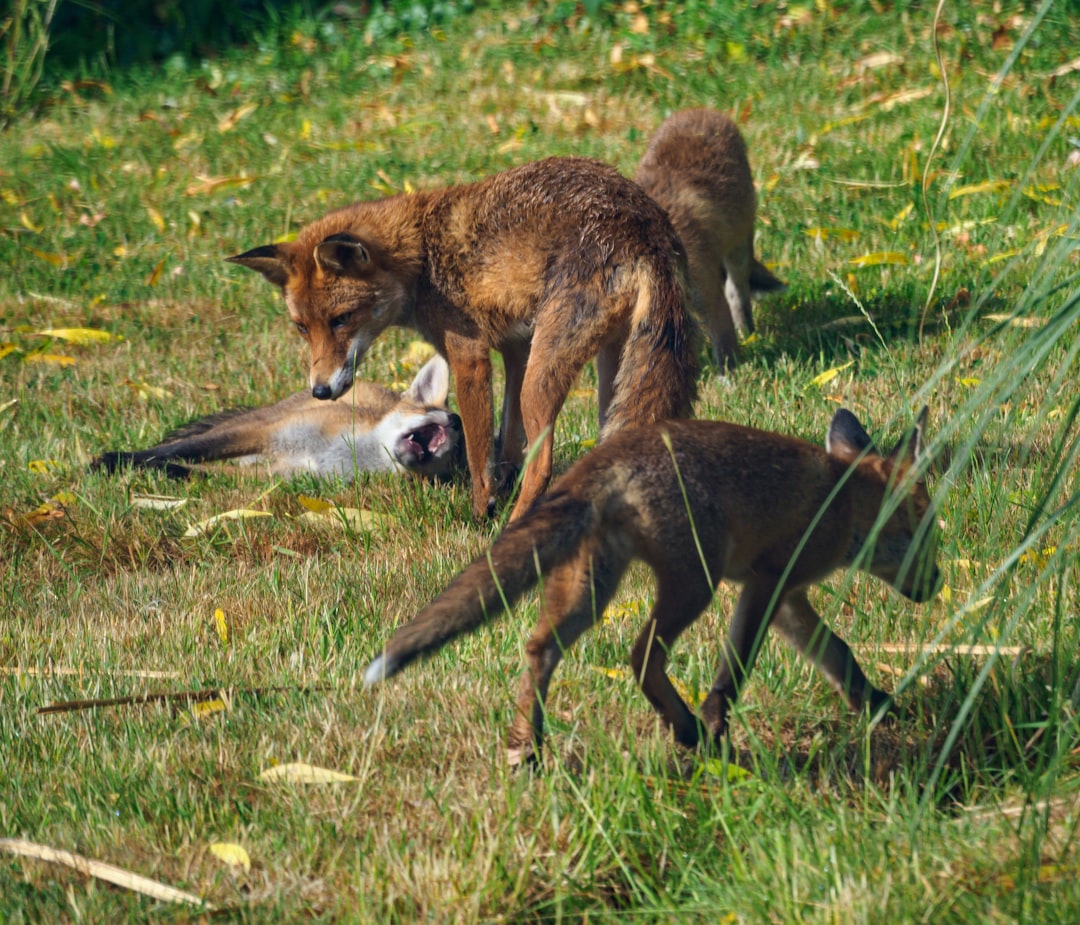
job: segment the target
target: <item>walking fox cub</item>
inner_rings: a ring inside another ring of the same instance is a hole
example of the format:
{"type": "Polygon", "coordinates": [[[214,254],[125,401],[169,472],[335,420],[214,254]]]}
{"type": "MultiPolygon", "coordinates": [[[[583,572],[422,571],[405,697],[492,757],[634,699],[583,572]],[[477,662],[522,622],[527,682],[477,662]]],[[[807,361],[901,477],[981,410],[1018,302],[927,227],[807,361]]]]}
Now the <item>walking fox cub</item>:
{"type": "Polygon", "coordinates": [[[110,472],[123,465],[163,468],[175,477],[185,477],[189,470],[176,462],[205,462],[230,459],[237,465],[265,464],[272,473],[286,475],[302,472],[351,478],[356,471],[403,471],[430,477],[447,475],[462,464],[461,420],[446,408],[450,372],[445,361],[437,356],[428,361],[403,395],[374,383],[359,381],[336,403],[319,402],[304,391],[268,406],[230,411],[196,420],[167,436],[162,443],[142,451],[104,453],[92,465],[110,472]]]}
{"type": "Polygon", "coordinates": [[[739,357],[735,327],[744,337],[754,331],[750,298],[751,291],[770,292],[787,287],[754,257],[753,247],[756,196],[744,141],[734,122],[726,115],[711,109],[692,109],[674,113],[656,130],[633,178],[668,213],[686,249],[691,280],[697,290],[696,305],[719,367],[734,366],[739,357]]]}
{"type": "Polygon", "coordinates": [[[597,357],[602,437],[626,426],[690,414],[696,375],[687,338],[685,265],[678,238],[666,214],[636,184],[605,165],[583,158],[551,158],[499,173],[475,183],[356,204],[330,213],[299,231],[296,241],[259,247],[228,259],[257,271],[282,289],[291,319],[311,348],[310,385],[315,399],[338,399],[352,382],[355,368],[375,338],[391,324],[415,328],[450,362],[462,419],[476,515],[490,513],[497,491],[510,487],[526,443],[536,451],[525,473],[512,517],[520,516],[547,485],[551,475],[554,422],[576,377],[589,358],[597,357]],[[500,484],[493,479],[492,348],[503,353],[506,381],[499,455],[500,484]]]}
{"type": "Polygon", "coordinates": [[[487,554],[481,555],[411,622],[398,629],[364,674],[368,686],[396,673],[421,654],[434,650],[497,615],[541,579],[544,601],[539,623],[528,643],[509,744],[511,762],[532,757],[541,746],[544,701],[553,670],[578,636],[598,622],[630,562],[642,558],[656,574],[655,606],[630,655],[634,673],[650,702],[686,747],[699,743],[699,723],[664,672],[675,639],[707,607],[721,578],[742,584],[716,679],[703,704],[701,723],[713,744],[725,734],[728,713],[751,668],[765,627],[771,626],[819,668],[855,709],[883,707],[889,697],[869,683],[844,641],[825,626],[807,599],[807,587],[838,569],[855,566],[881,578],[915,602],[930,600],[941,584],[935,558],[936,526],[927,490],[917,476],[920,433],[927,415],[890,455],[880,455],[854,415],[842,409],[831,420],[825,450],[794,438],[720,422],[676,421],[621,431],[578,461],[526,515],[503,531],[487,554]]]}

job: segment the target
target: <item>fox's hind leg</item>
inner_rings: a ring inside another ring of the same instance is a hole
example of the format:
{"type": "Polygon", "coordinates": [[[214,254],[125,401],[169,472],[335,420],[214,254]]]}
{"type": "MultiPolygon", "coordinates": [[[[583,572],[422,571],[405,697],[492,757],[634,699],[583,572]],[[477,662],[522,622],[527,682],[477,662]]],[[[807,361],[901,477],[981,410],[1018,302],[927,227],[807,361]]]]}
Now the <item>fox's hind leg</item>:
{"type": "Polygon", "coordinates": [[[540,619],[525,648],[527,666],[520,679],[517,700],[517,712],[508,737],[508,762],[513,765],[536,760],[542,745],[545,702],[552,674],[566,652],[580,636],[600,619],[628,563],[626,558],[594,541],[587,540],[575,556],[542,578],[543,602],[540,619]]]}
{"type": "Polygon", "coordinates": [[[810,604],[802,589],[787,593],[772,622],[772,627],[818,669],[847,700],[854,711],[859,711],[868,706],[874,711],[890,701],[889,695],[873,686],[862,671],[848,645],[825,624],[810,604]]]}
{"type": "Polygon", "coordinates": [[[521,392],[525,370],[529,359],[530,341],[514,341],[505,345],[501,351],[505,369],[504,393],[500,426],[495,448],[498,454],[497,471],[497,491],[501,494],[508,494],[512,489],[523,460],[525,437],[521,408],[521,392]]]}
{"type": "Polygon", "coordinates": [[[695,621],[711,600],[713,591],[700,572],[690,576],[680,573],[677,577],[660,580],[655,603],[648,622],[632,648],[631,659],[634,675],[648,700],[671,728],[677,742],[685,746],[695,747],[699,740],[698,720],[675,689],[665,670],[670,649],[681,632],[695,621]]]}
{"type": "Polygon", "coordinates": [[[521,517],[546,487],[551,477],[555,421],[575,380],[587,361],[595,356],[611,332],[610,306],[598,304],[588,309],[568,306],[564,300],[550,304],[537,320],[529,358],[521,390],[521,411],[531,460],[527,463],[519,495],[510,517],[511,522],[521,517]],[[576,323],[570,324],[564,319],[576,316],[576,323]]]}

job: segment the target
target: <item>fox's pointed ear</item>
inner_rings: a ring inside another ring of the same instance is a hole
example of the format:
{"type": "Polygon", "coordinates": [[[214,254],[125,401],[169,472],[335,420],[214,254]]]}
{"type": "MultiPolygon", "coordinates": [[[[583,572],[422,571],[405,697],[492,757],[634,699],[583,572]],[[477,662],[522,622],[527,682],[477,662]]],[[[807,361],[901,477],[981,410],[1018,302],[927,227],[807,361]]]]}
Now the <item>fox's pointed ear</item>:
{"type": "Polygon", "coordinates": [[[889,455],[893,458],[899,458],[903,456],[909,464],[913,464],[919,457],[922,451],[922,436],[925,429],[929,411],[928,406],[924,406],[920,412],[915,425],[899,442],[889,455]]]}
{"type": "Polygon", "coordinates": [[[436,353],[421,369],[405,393],[403,397],[423,405],[445,405],[449,389],[449,367],[446,360],[436,353]]]}
{"type": "Polygon", "coordinates": [[[826,449],[829,454],[845,460],[853,460],[873,445],[872,440],[853,413],[845,409],[839,409],[835,413],[830,423],[826,438],[826,449]]]}
{"type": "Polygon", "coordinates": [[[284,286],[291,272],[292,264],[289,253],[278,245],[267,245],[250,250],[242,254],[226,258],[228,262],[236,263],[254,270],[262,274],[271,283],[280,287],[284,286]]]}
{"type": "Polygon", "coordinates": [[[365,275],[372,266],[371,256],[361,240],[349,233],[339,233],[330,236],[318,244],[314,251],[314,258],[317,264],[323,271],[345,276],[359,277],[365,275]]]}

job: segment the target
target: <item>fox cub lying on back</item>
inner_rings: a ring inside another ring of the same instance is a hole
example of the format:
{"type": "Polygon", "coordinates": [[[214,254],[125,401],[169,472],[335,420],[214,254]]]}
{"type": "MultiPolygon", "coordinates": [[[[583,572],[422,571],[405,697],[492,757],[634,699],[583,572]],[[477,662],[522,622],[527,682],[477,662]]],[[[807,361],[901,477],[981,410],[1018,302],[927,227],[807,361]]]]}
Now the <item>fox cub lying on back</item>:
{"type": "Polygon", "coordinates": [[[676,420],[619,432],[577,462],[526,515],[503,531],[487,554],[481,555],[411,622],[399,628],[366,671],[365,682],[373,685],[501,612],[543,577],[543,604],[539,623],[528,643],[509,744],[511,762],[530,758],[541,746],[545,697],[554,669],[575,640],[600,619],[625,570],[635,558],[648,563],[656,577],[656,603],[630,655],[634,673],[648,699],[685,746],[698,744],[701,726],[713,744],[725,734],[728,714],[751,668],[765,628],[771,626],[819,668],[855,709],[882,707],[889,697],[869,683],[844,641],[825,627],[807,599],[807,588],[838,569],[856,567],[877,576],[914,601],[926,601],[936,593],[941,579],[935,562],[936,526],[927,489],[914,477],[925,410],[919,424],[889,456],[879,455],[854,415],[842,409],[832,418],[825,449],[785,436],[721,422],[676,420]],[[722,578],[742,584],[714,684],[705,699],[700,724],[664,672],[669,653],[678,636],[708,606],[722,578]]]}
{"type": "Polygon", "coordinates": [[[104,453],[92,465],[110,472],[123,465],[162,468],[175,477],[187,476],[188,468],[178,463],[230,460],[236,465],[262,465],[275,474],[286,475],[303,472],[352,478],[356,471],[400,471],[431,477],[448,475],[464,464],[460,419],[446,408],[449,374],[445,361],[437,356],[428,361],[405,393],[400,395],[375,383],[357,381],[338,403],[319,402],[304,391],[269,406],[224,412],[191,422],[165,438],[162,443],[141,451],[104,453]]]}
{"type": "Polygon", "coordinates": [[[633,179],[668,213],[686,249],[691,281],[696,289],[695,306],[713,346],[715,358],[721,370],[738,362],[738,344],[735,327],[744,337],[754,331],[750,299],[751,291],[766,292],[787,288],[754,255],[755,191],[744,141],[734,122],[727,116],[711,109],[690,109],[672,114],[654,134],[633,179]]]}

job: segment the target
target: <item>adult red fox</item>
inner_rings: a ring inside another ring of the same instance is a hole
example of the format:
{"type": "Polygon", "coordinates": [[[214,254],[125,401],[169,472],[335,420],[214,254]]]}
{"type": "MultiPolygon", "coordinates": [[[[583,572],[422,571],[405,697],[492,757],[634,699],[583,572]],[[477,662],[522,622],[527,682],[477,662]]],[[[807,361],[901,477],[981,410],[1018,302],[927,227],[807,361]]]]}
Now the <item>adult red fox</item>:
{"type": "Polygon", "coordinates": [[[696,308],[703,326],[712,343],[715,359],[721,370],[738,362],[738,343],[735,328],[745,337],[754,330],[750,299],[751,291],[766,292],[785,289],[785,285],[753,256],[756,195],[744,141],[735,123],[727,116],[712,109],[692,109],[674,113],[656,130],[633,178],[668,213],[686,249],[691,280],[697,291],[696,308]]]}
{"type": "Polygon", "coordinates": [[[519,517],[545,488],[552,472],[553,424],[574,381],[587,360],[597,357],[602,440],[624,426],[689,415],[695,390],[695,372],[687,335],[685,264],[678,238],[666,214],[640,187],[599,162],[580,158],[551,158],[499,173],[475,183],[356,204],[330,213],[300,230],[295,241],[259,247],[228,259],[257,271],[282,290],[292,322],[311,347],[310,389],[317,399],[338,399],[353,381],[354,370],[375,338],[391,324],[415,328],[450,362],[464,431],[476,515],[491,513],[497,491],[507,489],[522,462],[525,443],[534,449],[511,519],[519,517]],[[493,474],[493,410],[490,350],[501,351],[507,371],[497,487],[493,474]]]}
{"type": "Polygon", "coordinates": [[[265,407],[228,411],[191,422],[166,437],[162,443],[141,451],[104,453],[91,465],[111,472],[124,465],[162,468],[175,477],[187,476],[189,469],[180,463],[230,460],[237,465],[262,465],[273,473],[287,475],[301,472],[350,478],[358,471],[400,471],[431,477],[448,475],[464,463],[460,419],[446,408],[450,372],[444,359],[437,356],[428,361],[403,395],[374,383],[358,381],[336,402],[319,402],[304,391],[265,407]]]}
{"type": "Polygon", "coordinates": [[[541,747],[544,702],[553,670],[578,637],[598,621],[632,560],[643,559],[656,575],[654,608],[631,653],[632,668],[646,696],[684,746],[698,744],[700,724],[664,672],[668,656],[679,634],[703,612],[722,578],[742,584],[716,679],[704,702],[701,723],[713,745],[724,735],[729,711],[750,670],[765,629],[771,626],[819,668],[855,709],[884,707],[889,696],[870,684],[845,642],[823,624],[807,599],[807,588],[838,569],[856,567],[879,577],[916,602],[927,601],[942,582],[935,561],[937,527],[925,484],[917,478],[920,435],[926,416],[889,456],[880,455],[854,415],[841,409],[832,418],[824,449],[791,437],[714,421],[672,421],[620,431],[582,458],[521,519],[512,524],[413,621],[397,629],[364,676],[368,686],[396,673],[421,654],[435,650],[500,613],[543,577],[543,601],[540,622],[526,646],[527,667],[521,679],[509,744],[511,761],[529,758],[541,747]]]}

